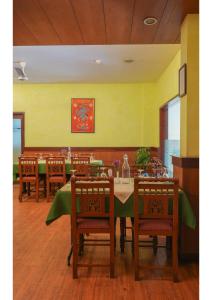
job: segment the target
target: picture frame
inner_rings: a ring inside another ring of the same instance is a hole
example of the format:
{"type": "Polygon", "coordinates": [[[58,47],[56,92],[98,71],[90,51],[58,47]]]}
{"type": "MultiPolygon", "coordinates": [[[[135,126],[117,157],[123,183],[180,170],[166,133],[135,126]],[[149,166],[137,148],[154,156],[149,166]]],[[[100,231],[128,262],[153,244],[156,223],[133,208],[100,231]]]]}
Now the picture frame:
{"type": "Polygon", "coordinates": [[[71,101],[71,132],[74,133],[94,133],[95,131],[95,99],[93,98],[72,98],[71,101]]]}
{"type": "Polygon", "coordinates": [[[179,96],[182,97],[186,95],[187,91],[187,68],[186,64],[183,64],[179,70],[179,96]]]}

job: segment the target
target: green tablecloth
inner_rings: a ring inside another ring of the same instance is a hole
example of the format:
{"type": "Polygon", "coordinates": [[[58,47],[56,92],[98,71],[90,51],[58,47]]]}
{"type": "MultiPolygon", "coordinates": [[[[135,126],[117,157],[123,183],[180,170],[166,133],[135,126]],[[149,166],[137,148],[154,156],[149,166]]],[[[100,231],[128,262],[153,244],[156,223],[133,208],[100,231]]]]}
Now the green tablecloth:
{"type": "MultiPolygon", "coordinates": [[[[44,160],[39,160],[39,166],[38,164],[39,170],[39,174],[46,174],[46,161],[44,160]]],[[[17,179],[18,175],[18,162],[15,162],[13,165],[13,181],[17,179]]],[[[101,160],[95,160],[90,164],[93,166],[103,166],[103,161],[101,160]]],[[[69,160],[66,160],[66,174],[70,174],[71,166],[71,164],[69,160]]]]}
{"type": "MultiPolygon", "coordinates": [[[[68,182],[64,187],[57,191],[46,220],[46,224],[48,225],[50,224],[61,216],[66,214],[71,215],[71,186],[68,182]]],[[[179,190],[179,212],[180,224],[184,223],[184,224],[193,229],[195,228],[196,224],[196,219],[190,204],[189,200],[186,195],[182,190],[179,190]]],[[[123,205],[115,196],[115,217],[134,217],[133,210],[133,194],[123,205]]]]}

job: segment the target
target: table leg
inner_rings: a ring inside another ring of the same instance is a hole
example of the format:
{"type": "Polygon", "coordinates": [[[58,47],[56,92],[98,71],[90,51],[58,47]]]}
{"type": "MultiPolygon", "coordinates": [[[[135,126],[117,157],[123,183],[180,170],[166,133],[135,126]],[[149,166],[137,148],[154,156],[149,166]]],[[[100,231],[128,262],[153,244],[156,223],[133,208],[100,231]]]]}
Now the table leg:
{"type": "Polygon", "coordinates": [[[120,247],[121,253],[124,253],[125,243],[125,232],[126,222],[126,218],[124,217],[120,217],[120,247]]]}

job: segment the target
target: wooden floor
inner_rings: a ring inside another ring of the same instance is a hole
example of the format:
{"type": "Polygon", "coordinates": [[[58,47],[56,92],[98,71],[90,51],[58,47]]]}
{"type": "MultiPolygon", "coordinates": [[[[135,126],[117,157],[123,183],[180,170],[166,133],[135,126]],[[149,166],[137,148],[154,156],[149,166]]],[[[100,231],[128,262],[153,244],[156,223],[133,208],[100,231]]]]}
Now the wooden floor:
{"type": "MultiPolygon", "coordinates": [[[[18,185],[14,185],[14,299],[17,300],[72,300],[84,299],[88,300],[131,299],[162,299],[185,299],[187,300],[198,299],[199,288],[198,269],[198,264],[188,264],[180,266],[180,283],[173,283],[171,273],[164,273],[160,271],[156,271],[149,273],[141,273],[141,277],[146,276],[139,282],[135,282],[134,277],[133,260],[131,254],[130,243],[126,247],[126,253],[121,255],[119,248],[119,243],[117,243],[116,260],[116,265],[115,269],[116,275],[115,279],[109,279],[109,270],[106,268],[99,268],[79,269],[79,279],[72,280],[72,267],[67,267],[66,260],[69,249],[70,235],[70,220],[68,216],[63,216],[49,226],[45,226],[45,220],[49,210],[51,203],[47,203],[44,198],[38,203],[32,198],[19,204],[18,197],[18,185]]],[[[107,262],[109,252],[106,247],[96,247],[92,246],[85,250],[85,258],[91,262],[107,262]]],[[[167,264],[167,259],[165,249],[159,249],[156,257],[154,257],[151,249],[148,248],[142,249],[141,257],[145,263],[153,259],[154,263],[167,264]]]]}

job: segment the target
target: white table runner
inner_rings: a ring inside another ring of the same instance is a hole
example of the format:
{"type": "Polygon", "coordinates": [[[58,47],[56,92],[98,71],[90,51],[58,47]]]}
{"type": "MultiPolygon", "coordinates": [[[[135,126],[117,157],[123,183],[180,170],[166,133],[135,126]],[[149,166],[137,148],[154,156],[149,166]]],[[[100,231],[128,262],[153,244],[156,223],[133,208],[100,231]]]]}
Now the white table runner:
{"type": "Polygon", "coordinates": [[[114,195],[124,204],[129,198],[133,193],[134,191],[134,182],[133,178],[127,179],[128,181],[129,179],[129,183],[123,183],[127,180],[120,178],[119,181],[120,181],[118,184],[115,177],[114,191],[114,195]]]}

